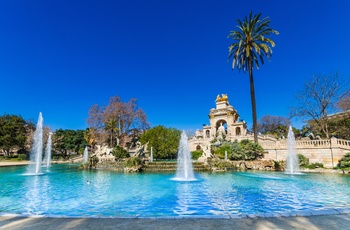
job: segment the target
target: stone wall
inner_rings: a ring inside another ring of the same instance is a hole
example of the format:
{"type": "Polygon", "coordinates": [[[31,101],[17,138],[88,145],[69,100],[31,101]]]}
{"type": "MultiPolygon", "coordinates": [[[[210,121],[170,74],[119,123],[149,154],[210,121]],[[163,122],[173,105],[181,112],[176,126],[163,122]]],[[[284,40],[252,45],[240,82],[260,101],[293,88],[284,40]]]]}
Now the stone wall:
{"type": "MultiPolygon", "coordinates": [[[[340,159],[348,152],[350,152],[350,141],[335,138],[331,138],[331,140],[297,140],[295,149],[297,154],[301,154],[308,158],[310,163],[322,163],[325,167],[329,168],[337,166],[340,159]]],[[[277,161],[286,160],[288,152],[287,148],[288,148],[286,140],[278,140],[274,143],[268,142],[270,143],[259,142],[266,151],[264,159],[269,160],[275,160],[277,161]]]]}

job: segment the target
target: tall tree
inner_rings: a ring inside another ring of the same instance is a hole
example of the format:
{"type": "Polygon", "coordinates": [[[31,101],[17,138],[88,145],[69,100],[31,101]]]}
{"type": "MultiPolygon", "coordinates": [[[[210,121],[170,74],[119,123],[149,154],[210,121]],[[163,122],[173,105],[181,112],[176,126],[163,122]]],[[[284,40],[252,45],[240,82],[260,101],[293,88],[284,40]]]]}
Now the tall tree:
{"type": "Polygon", "coordinates": [[[12,148],[16,148],[20,151],[25,149],[26,135],[26,122],[21,116],[4,114],[6,115],[0,116],[0,149],[4,149],[5,156],[10,156],[12,148]]]}
{"type": "Polygon", "coordinates": [[[53,146],[53,150],[57,153],[66,157],[71,153],[73,153],[82,154],[86,145],[88,144],[84,137],[84,130],[67,130],[59,129],[54,132],[54,134],[52,138],[53,146]]]}
{"type": "MultiPolygon", "coordinates": [[[[89,132],[95,132],[90,136],[100,137],[96,140],[97,144],[101,144],[107,140],[107,137],[112,138],[117,137],[117,145],[120,141],[123,145],[123,138],[130,134],[130,130],[137,129],[142,131],[146,130],[149,126],[145,112],[137,106],[137,100],[133,98],[127,102],[123,102],[119,96],[111,97],[107,106],[93,105],[89,110],[89,116],[87,122],[90,127],[89,132]]],[[[113,144],[112,140],[110,139],[111,144],[113,144]]]]}
{"type": "Polygon", "coordinates": [[[307,81],[303,90],[296,95],[297,102],[298,104],[291,109],[291,116],[299,117],[308,121],[310,126],[317,130],[317,129],[324,134],[326,138],[329,138],[329,130],[328,126],[329,120],[328,114],[335,111],[335,104],[337,99],[341,93],[343,85],[342,81],[338,72],[333,72],[335,73],[325,74],[313,75],[311,80],[307,81]]]}
{"type": "Polygon", "coordinates": [[[231,31],[227,38],[233,38],[234,42],[229,47],[229,61],[232,57],[232,70],[235,66],[239,70],[248,71],[249,73],[252,111],[253,125],[254,141],[258,143],[257,130],[257,122],[256,107],[254,83],[253,72],[254,67],[259,68],[259,63],[264,64],[264,56],[269,60],[272,55],[272,49],[275,45],[274,41],[266,37],[272,34],[279,34],[276,30],[271,29],[269,26],[270,21],[267,17],[261,20],[260,21],[261,14],[253,15],[251,11],[249,17],[245,17],[243,21],[237,19],[238,27],[237,25],[238,30],[231,31]]]}
{"type": "Polygon", "coordinates": [[[157,126],[150,129],[143,133],[140,139],[141,143],[144,144],[148,143],[147,147],[149,152],[151,147],[153,148],[153,152],[154,158],[163,159],[169,159],[176,158],[180,139],[181,135],[181,131],[173,128],[167,128],[163,126],[157,126]]]}

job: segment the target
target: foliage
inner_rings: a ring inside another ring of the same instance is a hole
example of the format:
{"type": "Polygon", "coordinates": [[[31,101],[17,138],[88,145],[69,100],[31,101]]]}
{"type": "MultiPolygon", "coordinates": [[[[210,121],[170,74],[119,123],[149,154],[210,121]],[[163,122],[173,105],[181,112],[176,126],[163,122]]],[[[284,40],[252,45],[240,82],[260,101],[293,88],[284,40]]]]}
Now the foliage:
{"type": "Polygon", "coordinates": [[[224,159],[225,157],[225,152],[227,152],[228,156],[231,151],[231,143],[228,142],[224,142],[220,147],[215,149],[214,152],[215,156],[219,157],[220,159],[224,159]]]}
{"type": "Polygon", "coordinates": [[[348,153],[346,153],[340,160],[338,164],[338,167],[342,169],[350,169],[350,152],[348,153]]]}
{"type": "Polygon", "coordinates": [[[119,146],[115,146],[112,151],[112,154],[116,157],[116,161],[118,159],[126,158],[130,156],[129,155],[128,151],[123,148],[124,147],[119,146]]]}
{"type": "Polygon", "coordinates": [[[309,159],[303,155],[301,154],[297,154],[298,159],[299,163],[300,166],[304,167],[308,165],[309,165],[309,159]]]}
{"type": "Polygon", "coordinates": [[[146,115],[143,110],[137,107],[137,100],[133,98],[127,102],[123,102],[120,97],[116,96],[110,98],[108,106],[100,106],[96,104],[92,106],[89,110],[89,114],[87,122],[90,127],[89,132],[91,132],[89,136],[94,136],[95,142],[98,144],[108,141],[110,146],[114,146],[115,140],[116,138],[117,144],[122,144],[124,140],[123,139],[124,137],[129,135],[130,130],[137,129],[142,131],[146,130],[149,126],[146,115]]]}
{"type": "Polygon", "coordinates": [[[243,140],[239,143],[237,140],[232,143],[226,143],[218,147],[218,148],[214,150],[214,154],[219,157],[219,158],[224,159],[225,153],[226,150],[227,152],[228,158],[232,160],[254,160],[263,158],[264,154],[264,150],[258,143],[252,142],[248,140],[243,140]]]}
{"type": "Polygon", "coordinates": [[[197,160],[198,158],[202,156],[203,152],[203,150],[199,151],[193,151],[191,152],[192,158],[193,160],[197,160]]]}
{"type": "Polygon", "coordinates": [[[312,163],[304,167],[311,169],[319,168],[323,168],[325,166],[321,163],[318,162],[312,163]]]}
{"type": "Polygon", "coordinates": [[[243,23],[241,20],[237,20],[238,24],[238,30],[231,31],[228,37],[233,39],[235,41],[229,47],[229,59],[233,58],[232,65],[232,69],[236,66],[239,70],[243,70],[244,72],[249,71],[250,89],[252,109],[254,142],[258,143],[257,130],[256,106],[255,99],[255,95],[253,75],[253,67],[259,68],[259,62],[264,65],[264,56],[269,60],[272,55],[272,49],[275,45],[274,41],[267,37],[271,34],[278,34],[278,32],[269,27],[270,20],[268,18],[260,19],[261,13],[253,16],[252,11],[249,16],[244,18],[243,23]]]}
{"type": "Polygon", "coordinates": [[[274,167],[275,171],[283,171],[284,170],[283,167],[284,162],[282,161],[277,161],[273,160],[274,167]]]}
{"type": "Polygon", "coordinates": [[[310,169],[321,168],[322,168],[325,166],[321,163],[317,162],[309,164],[309,159],[303,155],[301,154],[297,154],[297,155],[299,162],[299,166],[310,169]]]}
{"type": "Polygon", "coordinates": [[[131,157],[127,159],[125,163],[126,167],[130,168],[133,167],[141,165],[142,163],[141,159],[138,157],[131,157]]]}
{"type": "Polygon", "coordinates": [[[67,157],[70,153],[83,153],[84,149],[88,144],[85,139],[84,136],[84,130],[66,130],[60,129],[55,131],[52,137],[52,140],[53,150],[56,151],[56,154],[63,155],[63,157],[67,157]]]}
{"type": "Polygon", "coordinates": [[[215,158],[209,158],[208,161],[208,165],[209,163],[210,167],[215,168],[222,169],[226,170],[228,168],[232,168],[234,167],[230,162],[222,160],[215,158]]]}
{"type": "Polygon", "coordinates": [[[321,74],[312,76],[312,79],[305,83],[305,87],[300,93],[296,95],[298,105],[293,107],[291,110],[291,117],[295,116],[309,121],[309,126],[311,126],[312,130],[316,130],[322,133],[326,138],[330,138],[330,134],[328,124],[328,114],[335,104],[337,99],[341,93],[343,85],[344,85],[340,77],[339,73],[335,72],[330,74],[321,74]]]}
{"type": "Polygon", "coordinates": [[[350,127],[350,115],[346,116],[348,117],[343,117],[332,119],[330,119],[328,124],[329,132],[331,133],[338,138],[340,138],[350,140],[350,131],[349,133],[350,127]]]}
{"type": "Polygon", "coordinates": [[[287,137],[288,133],[288,128],[290,125],[290,121],[289,119],[282,116],[278,116],[266,115],[262,117],[258,123],[258,132],[260,132],[264,134],[269,134],[273,135],[277,138],[283,138],[287,137]]]}
{"type": "Polygon", "coordinates": [[[140,140],[143,145],[147,143],[147,147],[149,152],[151,147],[153,148],[153,157],[156,159],[175,159],[177,156],[178,148],[181,135],[181,131],[174,128],[167,128],[163,126],[157,126],[148,130],[142,134],[140,140]]]}
{"type": "Polygon", "coordinates": [[[91,156],[93,157],[89,157],[89,159],[87,163],[82,166],[85,168],[95,168],[97,164],[99,161],[97,157],[98,156],[91,156]]]}
{"type": "Polygon", "coordinates": [[[5,153],[5,156],[10,156],[11,152],[11,149],[15,148],[19,149],[20,152],[25,149],[26,135],[26,127],[27,123],[26,122],[21,116],[4,114],[6,115],[0,116],[0,149],[3,149],[5,153]]]}

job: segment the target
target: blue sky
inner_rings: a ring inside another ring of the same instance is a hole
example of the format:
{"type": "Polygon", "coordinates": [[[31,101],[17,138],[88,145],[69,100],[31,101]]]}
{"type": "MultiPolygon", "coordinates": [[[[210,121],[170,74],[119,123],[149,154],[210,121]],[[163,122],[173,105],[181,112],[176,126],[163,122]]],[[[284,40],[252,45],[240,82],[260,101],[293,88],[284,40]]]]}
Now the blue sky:
{"type": "Polygon", "coordinates": [[[0,114],[16,114],[36,122],[39,112],[43,113],[45,124],[55,129],[85,129],[88,110],[93,104],[107,105],[110,96],[120,96],[125,102],[134,97],[138,99],[138,106],[145,111],[152,126],[159,125],[194,131],[207,122],[209,110],[214,107],[216,95],[224,93],[228,94],[230,102],[250,127],[252,123],[248,75],[231,68],[231,63],[227,61],[228,47],[231,42],[227,35],[236,28],[236,20],[241,19],[252,11],[271,19],[270,27],[281,33],[272,37],[276,43],[271,61],[254,71],[258,119],[267,114],[285,116],[289,114],[289,108],[294,102],[295,94],[301,90],[305,82],[312,74],[327,73],[338,71],[345,77],[349,77],[350,69],[348,40],[350,36],[350,1],[344,0],[330,1],[302,0],[285,1],[275,0],[218,1],[192,0],[170,0],[88,1],[62,0],[58,1],[18,0],[1,0],[0,5],[0,69],[1,89],[0,114]]]}

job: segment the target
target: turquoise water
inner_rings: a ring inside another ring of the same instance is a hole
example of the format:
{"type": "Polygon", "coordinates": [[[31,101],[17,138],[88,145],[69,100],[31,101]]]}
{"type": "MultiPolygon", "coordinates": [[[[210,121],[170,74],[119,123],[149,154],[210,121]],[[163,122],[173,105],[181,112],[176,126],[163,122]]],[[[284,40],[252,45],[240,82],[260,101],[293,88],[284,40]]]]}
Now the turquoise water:
{"type": "Polygon", "coordinates": [[[43,168],[43,175],[37,176],[24,176],[26,167],[0,167],[0,214],[46,215],[51,216],[118,217],[218,216],[236,214],[281,213],[305,210],[319,210],[333,208],[343,208],[350,207],[350,176],[344,175],[322,174],[306,174],[294,176],[276,172],[232,172],[215,174],[207,173],[198,173],[194,176],[199,180],[190,182],[182,182],[171,180],[175,174],[128,174],[104,171],[88,171],[78,170],[76,165],[53,165],[49,169],[43,168]],[[91,181],[90,185],[86,181],[91,181]]]}

